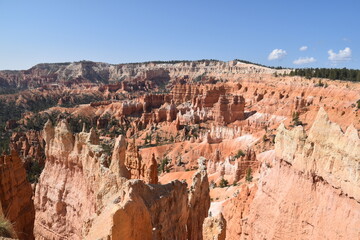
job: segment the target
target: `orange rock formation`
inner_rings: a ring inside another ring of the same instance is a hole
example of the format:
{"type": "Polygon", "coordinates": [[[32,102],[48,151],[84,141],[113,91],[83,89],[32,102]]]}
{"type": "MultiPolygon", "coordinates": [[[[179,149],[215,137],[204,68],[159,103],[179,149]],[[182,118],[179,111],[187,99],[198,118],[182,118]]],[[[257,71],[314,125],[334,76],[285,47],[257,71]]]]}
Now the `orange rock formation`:
{"type": "Polygon", "coordinates": [[[207,175],[206,171],[202,166],[194,178],[194,182],[188,197],[186,183],[177,181],[164,185],[153,184],[158,180],[153,176],[156,165],[153,160],[150,177],[151,186],[139,180],[128,180],[134,173],[138,178],[142,173],[137,160],[134,168],[127,169],[126,163],[138,155],[135,146],[130,144],[127,150],[131,154],[126,157],[124,139],[121,135],[117,138],[112,156],[107,155],[99,143],[99,139],[94,131],[73,134],[70,130],[67,122],[63,120],[54,128],[49,121],[44,128],[44,138],[46,142],[46,159],[45,168],[36,187],[35,200],[36,213],[35,226],[35,235],[40,238],[46,238],[97,239],[101,238],[122,239],[187,239],[187,236],[196,234],[193,239],[201,239],[202,235],[196,231],[202,226],[210,204],[207,175]],[[109,158],[111,162],[108,166],[109,158]]]}
{"type": "Polygon", "coordinates": [[[15,151],[11,151],[11,155],[0,156],[0,203],[4,216],[12,222],[18,238],[23,240],[34,239],[33,230],[35,214],[34,205],[32,198],[32,191],[30,183],[27,181],[25,169],[21,160],[15,151]]]}
{"type": "Polygon", "coordinates": [[[60,64],[40,64],[26,71],[0,71],[0,79],[14,94],[1,95],[2,110],[8,114],[14,107],[23,110],[21,119],[6,118],[5,132],[1,137],[12,135],[12,149],[17,152],[3,158],[1,182],[0,204],[5,215],[17,222],[17,230],[30,235],[17,235],[24,240],[30,238],[34,211],[31,208],[31,189],[26,181],[21,161],[29,162],[38,161],[46,164],[38,183],[34,184],[35,218],[34,236],[39,239],[301,239],[358,239],[360,222],[359,146],[360,113],[357,102],[360,98],[360,84],[322,79],[324,86],[319,86],[317,78],[309,79],[293,76],[282,76],[288,69],[277,70],[236,61],[225,62],[203,60],[188,62],[124,64],[117,65],[84,61],[60,64]],[[42,132],[28,129],[39,129],[46,118],[58,123],[55,128],[49,120],[42,132]],[[85,121],[86,125],[82,132],[80,127],[85,121]]]}
{"type": "Polygon", "coordinates": [[[325,111],[320,108],[314,123],[307,134],[300,125],[292,130],[286,130],[283,124],[279,127],[275,145],[275,158],[269,158],[267,164],[263,166],[257,191],[251,190],[250,196],[242,190],[238,196],[245,196],[244,200],[236,201],[235,199],[228,202],[224,210],[224,216],[228,224],[227,236],[231,239],[236,238],[244,239],[248,238],[255,239],[269,238],[292,239],[304,238],[309,239],[357,239],[360,233],[357,227],[360,223],[360,210],[358,190],[358,177],[356,173],[360,154],[360,141],[357,130],[350,125],[344,133],[337,124],[330,122],[325,111]],[[234,217],[234,209],[242,215],[234,217]],[[232,226],[240,223],[237,231],[232,226]],[[246,207],[246,211],[238,210],[246,207]]]}

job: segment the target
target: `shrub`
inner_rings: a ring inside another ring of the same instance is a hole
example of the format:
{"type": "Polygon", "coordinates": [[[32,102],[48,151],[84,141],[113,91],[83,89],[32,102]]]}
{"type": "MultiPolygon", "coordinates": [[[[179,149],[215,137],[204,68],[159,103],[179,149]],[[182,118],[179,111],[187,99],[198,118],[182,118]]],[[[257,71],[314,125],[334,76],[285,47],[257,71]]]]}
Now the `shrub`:
{"type": "Polygon", "coordinates": [[[6,219],[2,216],[0,216],[0,236],[2,237],[11,238],[15,236],[13,227],[11,223],[8,219],[6,219]]]}
{"type": "Polygon", "coordinates": [[[158,168],[159,168],[158,171],[158,172],[165,173],[163,172],[168,172],[168,169],[166,167],[170,161],[171,160],[167,157],[165,157],[161,162],[158,168]]]}
{"type": "Polygon", "coordinates": [[[31,183],[37,183],[41,173],[44,167],[45,166],[40,165],[37,161],[33,161],[29,163],[29,168],[27,168],[27,180],[31,183]]]}
{"type": "Polygon", "coordinates": [[[263,142],[267,141],[268,139],[265,133],[262,138],[263,142]]]}
{"type": "Polygon", "coordinates": [[[360,100],[358,100],[357,103],[357,109],[360,109],[360,100]]]}
{"type": "Polygon", "coordinates": [[[303,125],[303,124],[299,119],[299,114],[298,112],[294,112],[292,117],[292,121],[294,125],[294,126],[303,125]]]}
{"type": "Polygon", "coordinates": [[[245,154],[240,148],[240,150],[238,150],[237,154],[233,157],[237,159],[239,158],[246,155],[245,154]]]}
{"type": "Polygon", "coordinates": [[[109,144],[101,143],[102,148],[105,154],[109,156],[113,155],[112,154],[113,146],[112,148],[109,144]]]}
{"type": "Polygon", "coordinates": [[[204,74],[199,75],[193,79],[193,82],[200,82],[202,79],[206,74],[207,73],[202,73],[204,74]]]}
{"type": "Polygon", "coordinates": [[[156,145],[160,144],[161,138],[157,133],[155,138],[156,142],[156,145]]]}
{"type": "Polygon", "coordinates": [[[145,145],[151,144],[152,138],[151,132],[150,134],[146,134],[145,141],[145,145]]]}
{"type": "Polygon", "coordinates": [[[246,181],[251,182],[252,182],[253,177],[252,174],[252,169],[249,167],[246,172],[246,179],[245,177],[246,181]]]}
{"type": "Polygon", "coordinates": [[[228,181],[226,179],[222,178],[219,184],[220,187],[223,188],[228,186],[228,181]]]}
{"type": "Polygon", "coordinates": [[[3,152],[8,153],[10,152],[9,148],[10,140],[10,135],[6,133],[5,132],[4,136],[0,136],[0,152],[3,153],[3,152]]]}

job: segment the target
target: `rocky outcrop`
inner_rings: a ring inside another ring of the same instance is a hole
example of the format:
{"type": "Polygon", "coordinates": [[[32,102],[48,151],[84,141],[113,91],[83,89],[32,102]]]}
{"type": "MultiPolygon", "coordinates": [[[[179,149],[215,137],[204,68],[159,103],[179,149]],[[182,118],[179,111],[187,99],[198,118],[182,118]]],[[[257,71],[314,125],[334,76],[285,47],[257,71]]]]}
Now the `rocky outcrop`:
{"type": "Polygon", "coordinates": [[[148,182],[150,184],[158,184],[158,165],[154,154],[153,152],[150,165],[147,172],[147,178],[146,182],[148,182]]]}
{"type": "Polygon", "coordinates": [[[207,120],[208,118],[208,113],[204,109],[200,110],[198,107],[197,110],[191,109],[186,111],[182,113],[181,111],[178,113],[177,118],[179,122],[179,124],[183,125],[198,124],[207,120]]]}
{"type": "Polygon", "coordinates": [[[228,139],[234,139],[241,136],[242,134],[241,127],[233,126],[235,127],[230,127],[215,125],[213,125],[210,130],[209,136],[210,134],[210,136],[214,141],[228,139]]]}
{"type": "Polygon", "coordinates": [[[225,95],[228,91],[225,84],[201,84],[178,84],[174,86],[171,92],[172,97],[176,104],[187,102],[187,101],[191,101],[192,105],[196,108],[201,108],[205,107],[210,108],[216,103],[217,103],[221,95],[225,95]]]}
{"type": "Polygon", "coordinates": [[[205,162],[206,158],[199,158],[198,161],[199,169],[194,175],[192,181],[192,186],[190,187],[189,198],[189,218],[187,222],[188,239],[201,240],[203,239],[202,231],[202,227],[204,219],[208,216],[208,210],[210,206],[209,183],[207,175],[205,162]]]}
{"type": "Polygon", "coordinates": [[[276,157],[285,161],[292,165],[294,169],[316,177],[321,178],[336,189],[341,189],[345,194],[359,202],[360,202],[360,177],[359,173],[360,159],[360,141],[358,132],[351,124],[344,133],[338,125],[330,121],[324,109],[320,108],[316,118],[308,134],[305,133],[302,126],[297,127],[291,131],[285,129],[284,125],[279,126],[275,145],[276,157]]]}
{"type": "Polygon", "coordinates": [[[106,208],[94,221],[86,239],[122,239],[126,240],[155,239],[202,239],[202,226],[210,205],[209,188],[209,183],[207,178],[206,169],[201,161],[200,169],[195,173],[189,195],[187,193],[187,188],[185,182],[174,181],[168,184],[162,185],[147,185],[138,180],[131,180],[125,183],[119,193],[114,195],[114,201],[108,204],[106,208]]]}
{"type": "Polygon", "coordinates": [[[25,162],[31,161],[35,161],[41,164],[42,165],[44,164],[45,156],[45,144],[42,137],[40,132],[33,130],[29,130],[31,131],[23,132],[16,132],[12,134],[11,139],[11,146],[19,155],[25,162]]]}
{"type": "Polygon", "coordinates": [[[110,166],[110,170],[115,173],[128,179],[132,176],[126,167],[125,163],[126,155],[126,145],[125,136],[121,135],[116,139],[114,148],[112,154],[111,162],[110,166]]]}
{"type": "Polygon", "coordinates": [[[255,151],[249,148],[242,156],[235,156],[237,157],[231,156],[227,157],[224,161],[219,161],[221,160],[216,158],[213,160],[208,161],[207,166],[209,174],[220,173],[221,177],[225,178],[234,183],[238,182],[240,180],[245,177],[246,173],[249,168],[253,172],[259,168],[260,163],[257,161],[255,151]]]}
{"type": "Polygon", "coordinates": [[[187,239],[188,235],[201,233],[201,228],[209,207],[210,199],[206,171],[202,168],[195,176],[193,185],[188,196],[186,183],[177,181],[164,185],[159,185],[155,176],[157,164],[154,155],[148,175],[150,185],[140,180],[127,180],[134,175],[138,174],[138,167],[127,169],[126,158],[137,156],[136,151],[132,151],[135,155],[127,155],[124,138],[121,136],[116,139],[114,149],[111,156],[104,150],[94,129],[89,132],[81,132],[74,135],[70,130],[67,122],[63,120],[55,127],[48,121],[44,128],[44,139],[46,143],[46,164],[36,188],[35,199],[36,214],[35,227],[35,234],[36,238],[55,239],[174,239],[187,239]]]}
{"type": "Polygon", "coordinates": [[[0,71],[0,80],[4,86],[17,88],[36,87],[54,84],[79,85],[89,85],[102,83],[116,85],[109,87],[110,90],[120,89],[128,91],[141,90],[147,90],[152,88],[157,85],[161,86],[171,78],[176,84],[179,78],[183,81],[191,81],[200,77],[205,74],[215,77],[225,75],[264,73],[271,74],[276,70],[244,63],[237,61],[224,62],[220,61],[202,60],[200,61],[188,61],[172,63],[171,62],[157,63],[153,62],[147,63],[116,64],[111,64],[96,62],[84,61],[69,63],[39,64],[27,70],[19,71],[0,71]],[[120,86],[116,86],[117,82],[121,82],[120,86]]]}
{"type": "Polygon", "coordinates": [[[274,238],[285,239],[357,239],[360,233],[359,227],[360,221],[360,210],[359,203],[345,195],[340,189],[336,189],[323,181],[313,180],[312,176],[304,174],[293,169],[290,165],[284,162],[274,162],[271,169],[260,183],[259,188],[254,199],[251,204],[250,210],[250,214],[244,216],[243,236],[252,239],[274,238]]]}
{"type": "Polygon", "coordinates": [[[34,239],[33,230],[35,214],[34,205],[32,198],[32,189],[30,183],[27,181],[25,169],[21,160],[15,151],[11,151],[11,155],[0,156],[0,206],[4,215],[9,221],[13,223],[14,229],[19,239],[34,239]]]}
{"type": "Polygon", "coordinates": [[[221,95],[217,103],[215,104],[214,105],[213,112],[215,122],[224,125],[231,123],[237,120],[242,120],[244,119],[244,115],[245,99],[241,96],[232,96],[231,98],[231,102],[225,95],[221,95]]]}
{"type": "MultiPolygon", "coordinates": [[[[220,179],[226,179],[232,186],[212,189],[212,197],[224,210],[223,215],[229,230],[225,233],[228,239],[251,239],[266,238],[265,233],[269,233],[269,238],[309,238],[313,235],[318,238],[343,238],[342,232],[349,232],[350,238],[356,238],[358,204],[360,200],[358,175],[359,159],[358,129],[360,125],[359,112],[355,104],[360,97],[359,84],[330,81],[323,87],[313,85],[319,80],[272,74],[286,72],[239,62],[204,61],[126,64],[115,65],[82,61],[77,63],[41,64],[27,71],[0,71],[1,85],[10,88],[31,89],[1,96],[3,123],[7,122],[7,131],[18,131],[13,127],[39,128],[44,118],[55,119],[77,117],[98,128],[74,134],[64,120],[55,127],[48,123],[45,127],[43,143],[38,133],[15,133],[12,143],[23,159],[39,159],[46,151],[46,166],[36,187],[35,201],[37,209],[35,231],[39,238],[72,239],[88,239],[109,238],[117,239],[178,238],[201,239],[202,224],[208,204],[207,178],[201,167],[192,180],[190,170],[196,169],[195,159],[205,155],[211,180],[218,184],[220,179]],[[157,159],[168,159],[167,172],[160,177],[181,177],[193,183],[187,191],[185,183],[175,182],[164,186],[158,184],[157,159]],[[150,132],[156,135],[156,144],[149,144],[139,152],[144,136],[150,132]],[[21,120],[13,122],[12,108],[40,113],[26,113],[21,120]],[[326,211],[331,211],[330,217],[345,219],[335,224],[320,215],[326,211]],[[254,176],[252,181],[241,181],[250,167],[254,176]],[[294,127],[293,113],[299,113],[298,123],[304,122],[303,127],[294,127]],[[315,117],[320,107],[327,111],[331,120],[340,125],[331,124],[323,110],[315,117]],[[252,148],[245,156],[237,150],[252,148]],[[259,153],[273,148],[275,143],[275,150],[260,155],[259,153]],[[42,112],[40,111],[56,104],[61,105],[42,112]],[[287,130],[284,126],[289,126],[295,130],[287,130]],[[114,137],[124,133],[130,141],[123,136],[114,137]],[[354,126],[345,129],[351,122],[354,126]]],[[[210,217],[208,223],[213,237],[220,237],[221,223],[210,217]]],[[[72,126],[77,133],[81,128],[72,126]]]]}
{"type": "Polygon", "coordinates": [[[178,239],[183,240],[187,239],[187,232],[186,225],[189,212],[188,208],[187,191],[186,184],[177,181],[164,185],[147,185],[138,180],[130,180],[124,184],[123,188],[119,192],[113,196],[113,202],[109,202],[104,210],[94,221],[86,239],[116,239],[120,240],[167,239],[178,239]]]}
{"type": "Polygon", "coordinates": [[[135,179],[143,179],[143,181],[146,177],[145,170],[146,167],[142,160],[142,158],[139,152],[139,150],[135,143],[135,141],[130,141],[127,146],[126,153],[125,161],[125,165],[128,170],[130,174],[130,178],[135,179]]]}
{"type": "MultiPolygon", "coordinates": [[[[226,202],[223,210],[223,214],[226,221],[226,233],[227,239],[247,239],[247,232],[245,232],[247,222],[247,218],[250,213],[250,208],[257,190],[257,185],[253,186],[249,187],[250,186],[243,185],[235,197],[230,200],[226,202]]],[[[259,239],[256,235],[249,239],[259,239]]],[[[267,204],[263,204],[264,206],[268,206],[267,204]]]]}
{"type": "MultiPolygon", "coordinates": [[[[103,208],[106,197],[119,190],[121,182],[125,181],[120,174],[127,169],[118,169],[124,165],[118,162],[116,167],[112,164],[112,169],[108,169],[108,161],[111,156],[107,155],[105,150],[101,146],[94,130],[89,133],[83,132],[74,135],[70,130],[67,122],[63,120],[54,128],[49,120],[44,128],[44,139],[46,143],[46,164],[36,187],[35,198],[35,203],[36,213],[34,234],[37,238],[54,239],[82,239],[86,233],[89,226],[85,224],[91,220],[97,212],[103,208]]],[[[121,153],[114,153],[112,159],[120,161],[122,157],[121,153]]],[[[116,144],[117,150],[121,150],[121,137],[116,144]]]]}
{"type": "Polygon", "coordinates": [[[167,95],[161,94],[147,94],[139,100],[142,104],[143,106],[143,112],[150,112],[152,108],[158,108],[166,102],[169,102],[169,98],[167,95]]]}
{"type": "Polygon", "coordinates": [[[259,188],[250,206],[250,210],[243,223],[241,233],[243,238],[260,239],[264,238],[299,239],[357,239],[360,234],[359,226],[360,222],[359,185],[358,173],[360,142],[357,130],[350,125],[344,133],[338,125],[330,122],[325,111],[320,108],[314,123],[307,134],[301,125],[291,130],[287,130],[282,124],[278,129],[275,146],[275,159],[270,160],[270,165],[264,166],[260,177],[259,188]]]}
{"type": "Polygon", "coordinates": [[[175,104],[174,104],[172,100],[171,103],[166,103],[159,108],[160,109],[155,110],[155,118],[153,121],[158,123],[161,122],[166,121],[171,122],[175,120],[176,120],[178,110],[177,109],[175,104]]]}
{"type": "MultiPolygon", "coordinates": [[[[130,179],[139,179],[143,180],[147,183],[152,184],[158,184],[158,173],[157,169],[158,165],[154,154],[149,162],[143,161],[142,157],[139,152],[139,150],[134,141],[130,141],[127,145],[126,151],[124,151],[125,156],[124,165],[127,170],[127,173],[122,175],[130,179]]],[[[116,145],[115,148],[116,150],[116,145]]]]}
{"type": "Polygon", "coordinates": [[[203,239],[206,240],[225,240],[226,238],[226,221],[221,213],[219,215],[212,217],[210,216],[205,219],[203,226],[203,239]]]}

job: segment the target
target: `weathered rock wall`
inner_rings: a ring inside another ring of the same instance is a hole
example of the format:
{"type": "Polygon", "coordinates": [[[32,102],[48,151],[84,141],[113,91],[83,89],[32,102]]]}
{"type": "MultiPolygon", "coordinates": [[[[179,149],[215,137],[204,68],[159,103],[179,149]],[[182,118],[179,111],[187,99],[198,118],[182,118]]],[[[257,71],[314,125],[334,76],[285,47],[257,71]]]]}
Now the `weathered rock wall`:
{"type": "Polygon", "coordinates": [[[24,132],[17,132],[12,134],[11,139],[11,146],[19,155],[25,161],[35,161],[41,164],[44,164],[45,156],[45,152],[44,147],[45,149],[45,144],[39,131],[31,130],[30,131],[24,132]]]}
{"type": "Polygon", "coordinates": [[[215,122],[224,125],[226,125],[233,122],[237,120],[244,120],[244,116],[245,100],[242,96],[232,96],[231,98],[224,95],[221,95],[218,101],[214,106],[213,111],[213,115],[215,122]]]}
{"type": "MultiPolygon", "coordinates": [[[[226,239],[228,240],[243,239],[247,239],[245,234],[245,226],[248,216],[250,212],[250,208],[257,190],[257,185],[250,187],[243,185],[240,190],[238,194],[233,198],[226,202],[223,210],[223,214],[226,224],[226,239]]],[[[269,207],[266,203],[263,205],[269,207]]],[[[256,239],[254,238],[249,238],[250,239],[256,239]]]]}
{"type": "Polygon", "coordinates": [[[0,200],[3,214],[7,219],[13,223],[14,229],[19,239],[34,239],[33,230],[35,216],[34,205],[32,198],[32,189],[30,183],[27,181],[25,169],[21,160],[15,151],[12,151],[11,155],[0,156],[0,200]]]}
{"type": "Polygon", "coordinates": [[[278,129],[275,146],[276,155],[277,159],[281,159],[289,163],[297,170],[314,176],[318,176],[335,188],[341,190],[350,197],[360,202],[360,177],[359,173],[360,159],[360,141],[358,132],[351,124],[344,133],[337,124],[330,122],[327,113],[321,108],[318,113],[314,123],[307,135],[300,125],[291,131],[285,129],[283,124],[278,129]]]}
{"type": "Polygon", "coordinates": [[[187,225],[188,237],[187,239],[199,240],[203,240],[203,235],[202,228],[204,220],[208,215],[208,210],[210,206],[209,183],[206,170],[205,162],[206,158],[199,158],[198,163],[199,163],[199,167],[198,171],[194,175],[192,181],[192,186],[190,187],[189,200],[189,217],[187,221],[187,225]]]}
{"type": "Polygon", "coordinates": [[[186,184],[177,181],[164,185],[147,185],[138,180],[130,180],[124,184],[123,188],[118,193],[114,195],[114,201],[108,203],[107,206],[101,214],[95,218],[91,228],[85,239],[122,239],[126,240],[157,239],[186,239],[187,234],[186,225],[187,219],[189,214],[188,209],[187,191],[186,184]]]}
{"type": "Polygon", "coordinates": [[[203,226],[203,239],[206,240],[225,240],[226,238],[226,221],[221,213],[219,215],[214,217],[210,217],[210,216],[205,219],[203,226]]]}
{"type": "Polygon", "coordinates": [[[359,161],[360,141],[357,130],[351,126],[343,133],[338,125],[330,122],[325,111],[320,109],[314,123],[307,134],[300,125],[292,130],[286,130],[282,124],[278,129],[275,146],[275,159],[269,161],[269,166],[264,164],[258,185],[259,189],[250,205],[248,214],[243,217],[241,234],[235,235],[231,233],[227,234],[228,239],[235,239],[235,236],[240,236],[244,239],[261,239],[265,238],[274,239],[357,239],[360,235],[359,227],[360,223],[359,182],[359,161]]]}
{"type": "Polygon", "coordinates": [[[205,61],[182,62],[176,63],[141,63],[112,65],[112,64],[85,61],[69,63],[39,64],[27,70],[19,71],[0,71],[0,80],[5,84],[9,86],[18,88],[35,87],[56,83],[65,84],[77,84],[110,83],[114,83],[131,79],[123,88],[129,90],[135,90],[140,87],[147,88],[152,84],[142,80],[165,82],[169,81],[170,77],[174,81],[180,78],[183,80],[192,80],[204,74],[214,77],[221,76],[226,76],[230,77],[239,74],[245,74],[250,76],[254,74],[265,73],[270,74],[276,71],[275,70],[235,61],[227,62],[205,60],[205,61]],[[131,84],[136,80],[139,84],[131,84]]]}
{"type": "MultiPolygon", "coordinates": [[[[261,239],[265,238],[274,239],[358,239],[360,232],[358,227],[360,223],[360,207],[357,201],[348,197],[340,189],[336,189],[324,181],[316,177],[311,176],[295,170],[287,163],[285,161],[275,163],[266,177],[260,182],[258,190],[250,208],[250,215],[244,216],[243,231],[242,239],[261,239]]],[[[231,239],[239,239],[237,238],[228,238],[231,239]]]]}
{"type": "Polygon", "coordinates": [[[90,219],[97,211],[101,211],[102,201],[109,192],[118,190],[121,179],[116,177],[119,173],[112,175],[112,172],[104,167],[107,157],[105,153],[100,146],[94,133],[88,133],[82,132],[73,136],[66,121],[61,121],[55,129],[49,121],[44,128],[44,138],[46,142],[46,163],[36,188],[35,199],[36,216],[35,225],[35,235],[37,238],[54,239],[82,239],[84,223],[90,219]]]}
{"type": "MultiPolygon", "coordinates": [[[[198,226],[202,226],[203,219],[207,214],[207,204],[203,206],[198,203],[210,200],[209,194],[205,191],[208,186],[206,171],[201,171],[198,186],[194,186],[192,190],[193,194],[188,201],[187,187],[186,183],[177,181],[164,185],[153,184],[149,185],[139,180],[128,180],[132,174],[138,174],[137,167],[129,171],[126,165],[126,150],[124,137],[120,136],[116,140],[112,156],[107,155],[100,144],[99,138],[93,128],[90,133],[84,132],[73,134],[69,129],[67,122],[63,120],[54,128],[49,121],[44,128],[44,139],[46,143],[46,164],[36,188],[35,199],[36,214],[35,225],[35,237],[41,239],[173,239],[186,239],[188,235],[189,215],[193,216],[190,225],[195,230],[198,226]]],[[[152,161],[149,169],[144,176],[152,183],[156,183],[156,162],[152,161]]]]}

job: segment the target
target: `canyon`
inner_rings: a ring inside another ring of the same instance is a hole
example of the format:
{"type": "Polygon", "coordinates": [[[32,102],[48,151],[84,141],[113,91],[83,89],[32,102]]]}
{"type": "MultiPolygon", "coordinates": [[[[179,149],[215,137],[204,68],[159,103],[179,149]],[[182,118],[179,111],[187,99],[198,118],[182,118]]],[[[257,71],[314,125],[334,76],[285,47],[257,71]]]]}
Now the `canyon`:
{"type": "Polygon", "coordinates": [[[13,226],[12,238],[19,239],[222,239],[360,239],[360,111],[358,104],[360,97],[360,83],[355,82],[288,76],[290,69],[275,69],[237,60],[226,62],[211,60],[194,61],[154,62],[123,64],[110,64],[85,61],[71,63],[39,64],[25,71],[0,71],[2,144],[0,161],[0,216],[11,222],[13,226]],[[318,86],[320,80],[327,85],[318,86]]]}

